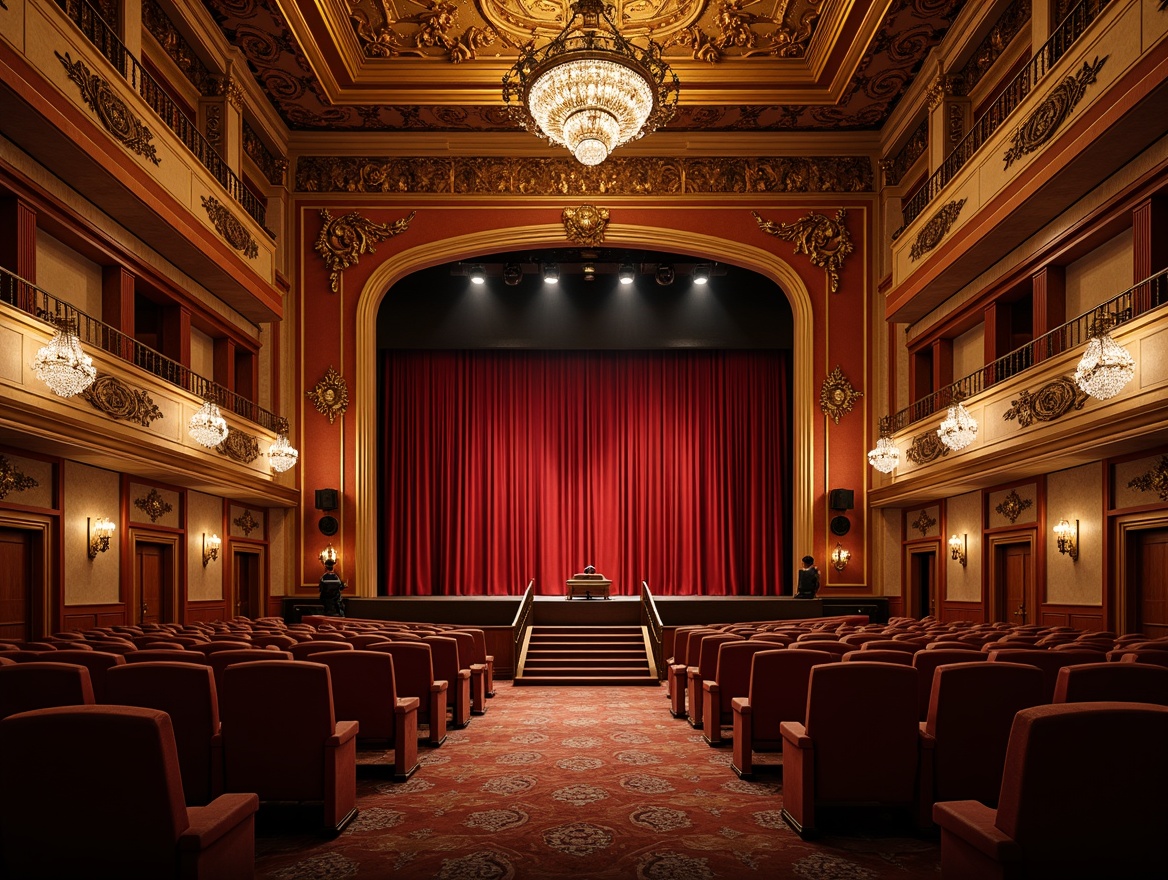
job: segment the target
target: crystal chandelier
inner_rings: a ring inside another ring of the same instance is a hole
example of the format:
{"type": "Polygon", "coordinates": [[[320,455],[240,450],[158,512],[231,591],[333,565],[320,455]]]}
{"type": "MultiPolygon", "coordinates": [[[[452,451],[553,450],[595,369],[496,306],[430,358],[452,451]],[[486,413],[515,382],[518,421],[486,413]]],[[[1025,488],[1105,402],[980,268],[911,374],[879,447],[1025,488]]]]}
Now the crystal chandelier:
{"type": "Polygon", "coordinates": [[[1134,360],[1128,351],[1111,337],[1109,329],[1114,319],[1106,315],[1098,324],[1076,369],[1074,377],[1077,385],[1087,394],[1099,400],[1110,399],[1119,393],[1134,376],[1134,360]]]}
{"type": "Polygon", "coordinates": [[[224,441],[228,434],[227,424],[221,414],[218,406],[209,396],[204,402],[201,408],[195,412],[189,420],[188,427],[189,435],[198,443],[209,448],[214,448],[224,441]]]}
{"type": "Polygon", "coordinates": [[[599,165],[616,147],[656,130],[673,116],[677,103],[680,81],[661,55],[661,46],[650,40],[647,50],[633,45],[619,33],[603,0],[579,0],[571,5],[572,15],[563,30],[549,43],[537,51],[530,43],[503,79],[503,97],[511,113],[525,129],[569,149],[583,165],[599,165]]]}
{"type": "Polygon", "coordinates": [[[868,460],[870,465],[879,472],[887,474],[900,465],[900,451],[889,435],[890,429],[887,418],[882,418],[880,425],[880,435],[876,447],[868,453],[868,460]]]}
{"type": "Polygon", "coordinates": [[[954,451],[958,451],[968,446],[976,436],[978,428],[978,424],[964,407],[960,401],[949,407],[946,418],[942,422],[937,432],[942,443],[954,451]]]}
{"type": "Polygon", "coordinates": [[[271,469],[276,472],[283,473],[295,465],[298,459],[298,450],[291,445],[287,436],[289,428],[287,420],[281,418],[277,425],[277,437],[269,447],[268,454],[271,469]]]}
{"type": "Polygon", "coordinates": [[[59,396],[67,398],[82,392],[92,384],[96,376],[96,370],[90,357],[83,352],[72,321],[51,319],[57,331],[49,342],[38,350],[31,364],[34,375],[49,386],[51,390],[59,396]]]}

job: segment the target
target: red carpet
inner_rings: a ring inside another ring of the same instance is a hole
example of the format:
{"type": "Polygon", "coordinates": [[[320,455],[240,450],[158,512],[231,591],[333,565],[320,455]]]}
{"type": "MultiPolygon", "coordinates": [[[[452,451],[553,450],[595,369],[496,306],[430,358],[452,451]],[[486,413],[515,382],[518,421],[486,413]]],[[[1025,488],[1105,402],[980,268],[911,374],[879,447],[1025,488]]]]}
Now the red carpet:
{"type": "Polygon", "coordinates": [[[496,682],[497,696],[464,730],[452,731],[442,748],[422,748],[422,767],[408,783],[390,782],[379,753],[359,754],[357,819],[333,841],[308,831],[273,831],[265,821],[257,839],[257,877],[275,880],[330,880],[334,878],[440,878],[446,880],[638,878],[642,880],[706,880],[710,878],[816,878],[820,880],[915,880],[939,875],[939,844],[912,836],[904,827],[866,813],[846,829],[829,830],[813,842],[804,842],[781,821],[781,775],[763,775],[759,782],[740,781],[729,767],[730,749],[711,749],[685,721],[670,717],[663,689],[640,687],[513,688],[509,682],[496,682]]]}

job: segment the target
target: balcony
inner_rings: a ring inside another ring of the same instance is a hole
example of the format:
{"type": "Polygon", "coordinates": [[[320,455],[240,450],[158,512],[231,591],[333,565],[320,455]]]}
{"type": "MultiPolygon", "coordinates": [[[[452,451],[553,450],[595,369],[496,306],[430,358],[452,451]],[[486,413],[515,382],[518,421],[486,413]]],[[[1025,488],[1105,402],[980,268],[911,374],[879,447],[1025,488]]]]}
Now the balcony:
{"type": "Polygon", "coordinates": [[[1048,333],[883,420],[881,430],[891,436],[901,453],[901,464],[890,476],[875,474],[871,499],[876,506],[924,501],[1052,471],[1144,448],[1168,428],[1168,270],[1164,270],[1048,333]],[[1122,392],[1106,401],[1090,398],[1079,389],[1072,377],[1089,338],[1108,325],[1111,336],[1135,357],[1135,376],[1122,392]],[[960,401],[980,425],[976,438],[968,448],[953,452],[938,441],[937,428],[948,406],[960,401]]]}

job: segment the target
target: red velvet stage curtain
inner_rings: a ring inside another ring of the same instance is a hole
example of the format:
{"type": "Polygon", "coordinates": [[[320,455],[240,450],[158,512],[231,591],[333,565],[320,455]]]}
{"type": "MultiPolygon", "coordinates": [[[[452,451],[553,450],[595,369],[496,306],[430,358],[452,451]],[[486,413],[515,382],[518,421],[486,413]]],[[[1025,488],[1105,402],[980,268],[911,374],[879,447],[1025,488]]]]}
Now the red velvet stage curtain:
{"type": "Polygon", "coordinates": [[[644,579],[658,595],[777,595],[784,583],[783,532],[790,505],[787,355],[782,351],[520,352],[392,352],[385,353],[383,418],[382,571],[389,595],[496,595],[520,593],[532,577],[538,594],[564,594],[564,580],[590,564],[613,581],[613,594],[637,594],[644,579]]]}

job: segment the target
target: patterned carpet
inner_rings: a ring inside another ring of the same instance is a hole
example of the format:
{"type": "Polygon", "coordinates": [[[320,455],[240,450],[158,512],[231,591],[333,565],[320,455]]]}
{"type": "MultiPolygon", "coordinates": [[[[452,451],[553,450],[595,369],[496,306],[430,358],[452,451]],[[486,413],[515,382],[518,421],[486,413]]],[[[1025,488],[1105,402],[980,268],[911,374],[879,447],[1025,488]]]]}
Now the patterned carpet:
{"type": "Polygon", "coordinates": [[[357,819],[335,840],[262,816],[257,838],[257,877],[273,880],[331,880],[335,878],[437,878],[441,880],[527,880],[633,878],[640,880],[707,880],[711,878],[815,878],[819,880],[914,880],[939,877],[939,844],[913,836],[899,820],[868,813],[844,817],[815,841],[804,842],[780,820],[782,779],[775,769],[744,782],[730,770],[730,748],[711,749],[686,722],[669,716],[663,689],[643,687],[514,687],[499,681],[486,715],[475,717],[466,729],[451,732],[440,749],[421,748],[422,767],[408,783],[391,782],[382,753],[359,753],[357,819]]]}

